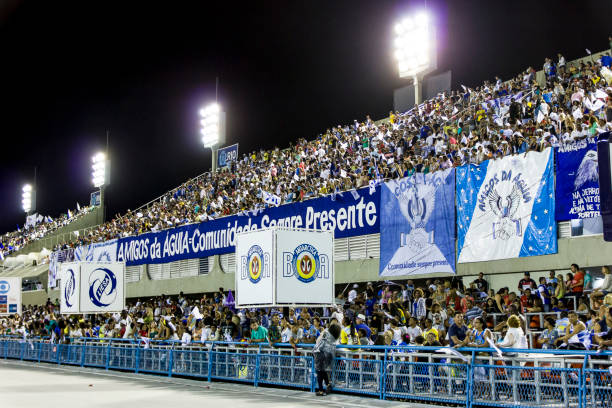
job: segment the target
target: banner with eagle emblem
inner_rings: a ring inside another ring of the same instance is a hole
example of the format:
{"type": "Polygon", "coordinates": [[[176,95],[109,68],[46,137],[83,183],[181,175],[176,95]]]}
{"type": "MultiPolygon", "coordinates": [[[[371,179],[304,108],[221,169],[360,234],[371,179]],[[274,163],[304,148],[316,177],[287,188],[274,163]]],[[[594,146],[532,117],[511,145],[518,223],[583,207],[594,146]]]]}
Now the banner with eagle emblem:
{"type": "Polygon", "coordinates": [[[455,172],[453,168],[426,174],[418,173],[410,177],[389,181],[383,184],[381,191],[380,250],[380,276],[396,276],[439,272],[455,274],[455,214],[454,210],[455,196],[455,172]]]}
{"type": "Polygon", "coordinates": [[[600,218],[600,207],[597,147],[595,139],[590,138],[561,145],[557,150],[556,219],[560,221],[575,219],[600,218]]]}
{"type": "Polygon", "coordinates": [[[457,203],[458,263],[485,261],[557,253],[557,231],[555,217],[554,170],[553,150],[549,148],[544,151],[510,156],[495,160],[488,160],[478,165],[461,166],[457,170],[457,203]]]}

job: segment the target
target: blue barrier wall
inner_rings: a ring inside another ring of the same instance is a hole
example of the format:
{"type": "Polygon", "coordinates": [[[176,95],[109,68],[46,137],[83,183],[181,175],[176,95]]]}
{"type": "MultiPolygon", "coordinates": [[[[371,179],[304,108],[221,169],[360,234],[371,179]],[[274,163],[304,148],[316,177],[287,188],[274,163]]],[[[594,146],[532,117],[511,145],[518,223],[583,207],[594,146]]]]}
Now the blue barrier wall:
{"type": "MultiPolygon", "coordinates": [[[[493,349],[460,349],[461,354],[449,354],[451,350],[426,347],[388,347],[338,346],[332,376],[333,391],[367,395],[382,399],[396,399],[467,406],[526,407],[544,406],[585,408],[592,406],[609,406],[612,399],[612,374],[609,369],[611,352],[542,350],[504,350],[504,357],[496,357],[493,349]]],[[[179,343],[159,342],[139,343],[117,339],[84,339],[68,344],[55,344],[42,340],[22,340],[3,337],[0,341],[0,358],[86,367],[125,370],[137,373],[152,373],[167,376],[175,375],[205,379],[247,383],[256,386],[268,384],[315,391],[316,377],[311,345],[303,345],[297,351],[285,345],[268,346],[264,344],[249,346],[244,343],[194,343],[185,347],[179,343]]]]}

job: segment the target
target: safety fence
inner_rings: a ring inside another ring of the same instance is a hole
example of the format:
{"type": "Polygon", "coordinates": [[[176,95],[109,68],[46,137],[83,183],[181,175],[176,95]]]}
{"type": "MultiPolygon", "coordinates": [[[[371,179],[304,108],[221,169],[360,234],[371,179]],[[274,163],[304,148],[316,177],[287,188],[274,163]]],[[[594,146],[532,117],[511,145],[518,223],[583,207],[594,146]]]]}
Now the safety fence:
{"type": "MultiPolygon", "coordinates": [[[[498,350],[486,348],[465,348],[457,350],[446,348],[400,346],[346,346],[338,345],[331,375],[334,391],[390,399],[471,407],[607,407],[612,406],[612,352],[600,351],[530,350],[501,349],[501,356],[498,350]]],[[[0,358],[119,370],[142,373],[248,383],[257,386],[266,384],[315,391],[316,375],[311,343],[294,348],[286,344],[278,345],[219,342],[191,343],[124,340],[120,339],[77,339],[68,344],[56,344],[43,339],[21,339],[2,337],[0,341],[0,358]]]]}

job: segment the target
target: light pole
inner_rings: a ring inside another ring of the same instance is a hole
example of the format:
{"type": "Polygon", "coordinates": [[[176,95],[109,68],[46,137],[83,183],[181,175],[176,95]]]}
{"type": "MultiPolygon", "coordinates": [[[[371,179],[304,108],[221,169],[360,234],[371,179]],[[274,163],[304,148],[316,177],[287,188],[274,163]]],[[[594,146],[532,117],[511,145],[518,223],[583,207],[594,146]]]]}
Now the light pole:
{"type": "Polygon", "coordinates": [[[213,174],[217,169],[217,150],[220,144],[222,144],[225,138],[225,112],[222,111],[220,106],[215,102],[200,110],[201,122],[200,120],[201,128],[202,142],[205,148],[211,148],[212,152],[212,168],[213,174]]]}
{"type": "Polygon", "coordinates": [[[105,187],[110,183],[110,160],[108,160],[106,154],[102,152],[99,152],[92,157],[92,182],[95,187],[99,188],[100,194],[100,207],[98,214],[98,224],[102,224],[104,222],[105,204],[105,187]]]}
{"type": "Polygon", "coordinates": [[[415,91],[415,105],[420,104],[422,99],[422,82],[423,76],[437,68],[437,62],[435,46],[435,29],[428,14],[424,12],[420,12],[413,16],[405,18],[395,25],[395,38],[394,42],[395,56],[398,64],[399,76],[402,78],[409,77],[413,78],[415,91]]]}

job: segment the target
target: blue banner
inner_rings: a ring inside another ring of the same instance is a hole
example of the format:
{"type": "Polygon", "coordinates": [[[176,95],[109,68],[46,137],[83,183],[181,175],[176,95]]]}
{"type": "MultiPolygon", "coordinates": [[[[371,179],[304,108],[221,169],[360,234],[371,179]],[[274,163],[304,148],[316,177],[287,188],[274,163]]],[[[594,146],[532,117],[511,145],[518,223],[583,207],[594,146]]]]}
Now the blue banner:
{"type": "Polygon", "coordinates": [[[335,238],[341,238],[376,233],[380,231],[379,217],[380,187],[371,195],[368,188],[363,188],[352,194],[347,193],[337,194],[333,202],[330,196],[261,210],[255,215],[251,214],[230,216],[201,223],[187,225],[159,232],[142,234],[138,236],[119,239],[117,251],[117,262],[125,262],[129,266],[134,265],[164,263],[183,259],[198,258],[233,252],[237,233],[278,226],[280,227],[333,230],[335,238]]]}
{"type": "Polygon", "coordinates": [[[479,165],[470,165],[458,167],[456,177],[457,199],[458,263],[484,261],[557,253],[557,233],[554,212],[555,205],[554,186],[554,161],[553,150],[549,148],[544,151],[510,156],[499,159],[485,161],[479,165]]]}
{"type": "Polygon", "coordinates": [[[600,204],[597,147],[595,140],[590,138],[559,146],[557,153],[556,194],[556,220],[561,221],[574,219],[595,218],[600,216],[600,204]]]}
{"type": "Polygon", "coordinates": [[[455,169],[446,170],[427,174],[418,173],[411,177],[391,181],[384,183],[381,194],[380,276],[396,276],[440,272],[455,273],[455,169]]]}
{"type": "Polygon", "coordinates": [[[236,162],[238,158],[238,143],[233,145],[229,146],[219,149],[218,149],[217,153],[218,163],[218,167],[229,167],[232,162],[236,162]]]}

